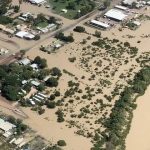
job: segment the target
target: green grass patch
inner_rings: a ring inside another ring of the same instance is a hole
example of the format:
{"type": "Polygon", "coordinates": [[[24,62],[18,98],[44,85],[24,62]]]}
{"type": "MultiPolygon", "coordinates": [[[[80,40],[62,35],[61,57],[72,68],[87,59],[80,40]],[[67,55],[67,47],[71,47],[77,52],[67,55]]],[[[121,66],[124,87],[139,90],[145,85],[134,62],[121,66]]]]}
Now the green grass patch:
{"type": "Polygon", "coordinates": [[[46,22],[41,22],[37,24],[37,27],[44,28],[48,26],[48,23],[46,22]]]}
{"type": "Polygon", "coordinates": [[[69,19],[76,19],[84,15],[93,10],[95,6],[94,2],[92,2],[89,0],[48,0],[51,6],[52,6],[52,11],[53,9],[54,13],[56,13],[65,17],[69,19]],[[62,12],[62,9],[67,9],[67,13],[62,12]],[[81,11],[79,14],[79,10],[81,11]]]}

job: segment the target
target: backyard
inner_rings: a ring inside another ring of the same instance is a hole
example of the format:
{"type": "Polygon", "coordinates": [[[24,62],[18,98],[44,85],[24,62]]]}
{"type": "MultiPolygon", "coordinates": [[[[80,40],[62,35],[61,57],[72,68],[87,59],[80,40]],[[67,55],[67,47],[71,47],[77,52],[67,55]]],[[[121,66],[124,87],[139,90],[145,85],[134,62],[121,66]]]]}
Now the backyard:
{"type": "Polygon", "coordinates": [[[79,18],[84,15],[93,10],[95,6],[95,3],[89,0],[67,0],[69,1],[65,0],[48,0],[51,6],[52,6],[52,10],[56,13],[61,15],[67,18],[71,19],[75,19],[79,18]],[[64,10],[62,9],[67,10],[66,12],[62,11],[64,10]]]}

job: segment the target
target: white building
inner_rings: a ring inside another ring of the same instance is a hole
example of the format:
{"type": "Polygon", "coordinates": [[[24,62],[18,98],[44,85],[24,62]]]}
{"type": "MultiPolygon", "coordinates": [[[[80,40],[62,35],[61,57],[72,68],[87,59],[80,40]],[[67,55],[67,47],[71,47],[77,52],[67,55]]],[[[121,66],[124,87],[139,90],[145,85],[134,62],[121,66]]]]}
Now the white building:
{"type": "Polygon", "coordinates": [[[117,8],[117,9],[125,11],[129,9],[128,8],[124,6],[118,5],[116,5],[115,8],[117,8]]]}
{"type": "Polygon", "coordinates": [[[45,0],[29,0],[30,3],[35,4],[37,5],[42,4],[46,2],[45,0]]]}
{"type": "Polygon", "coordinates": [[[41,84],[37,81],[32,80],[31,83],[33,86],[37,87],[41,84]]]}
{"type": "Polygon", "coordinates": [[[13,134],[12,133],[12,132],[14,128],[15,128],[17,127],[13,124],[9,123],[9,122],[4,120],[0,118],[0,129],[4,132],[3,135],[4,136],[7,138],[8,137],[13,134]]]}
{"type": "Polygon", "coordinates": [[[90,23],[92,26],[100,28],[104,28],[105,29],[110,28],[110,25],[107,24],[96,20],[91,20],[90,23]]]}
{"type": "Polygon", "coordinates": [[[20,31],[15,34],[15,35],[20,38],[30,39],[30,40],[34,39],[35,35],[32,34],[28,32],[24,31],[20,31]]]}
{"type": "Polygon", "coordinates": [[[103,15],[106,16],[106,17],[116,21],[122,21],[128,16],[121,11],[116,9],[112,9],[110,10],[103,15]]]}
{"type": "Polygon", "coordinates": [[[61,11],[65,13],[69,12],[68,11],[67,9],[62,9],[61,11]]]}
{"type": "Polygon", "coordinates": [[[34,17],[33,16],[30,12],[25,13],[21,14],[22,15],[17,18],[24,21],[28,21],[27,20],[30,16],[34,17]]]}
{"type": "Polygon", "coordinates": [[[33,70],[38,70],[38,65],[34,63],[29,66],[32,67],[33,70]]]}
{"type": "Polygon", "coordinates": [[[27,65],[31,63],[30,59],[26,58],[23,58],[23,59],[19,61],[19,64],[23,65],[27,65]]]}
{"type": "Polygon", "coordinates": [[[133,2],[137,2],[137,0],[123,0],[122,4],[123,2],[123,4],[128,6],[132,6],[133,2]]]}

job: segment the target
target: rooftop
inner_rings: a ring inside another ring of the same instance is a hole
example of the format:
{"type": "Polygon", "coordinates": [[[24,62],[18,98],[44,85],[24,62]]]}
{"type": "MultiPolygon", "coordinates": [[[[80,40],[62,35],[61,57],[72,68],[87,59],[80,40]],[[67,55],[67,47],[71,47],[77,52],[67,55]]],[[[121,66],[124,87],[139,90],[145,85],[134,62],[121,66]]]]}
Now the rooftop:
{"type": "Polygon", "coordinates": [[[23,59],[19,61],[19,64],[26,65],[30,64],[31,61],[27,58],[23,58],[23,59]]]}
{"type": "Polygon", "coordinates": [[[0,118],[0,129],[6,132],[10,131],[11,130],[16,127],[16,126],[0,118]]]}
{"type": "Polygon", "coordinates": [[[40,4],[45,2],[45,0],[29,0],[31,3],[40,4]]]}
{"type": "Polygon", "coordinates": [[[91,23],[105,28],[109,28],[110,26],[108,24],[95,20],[91,20],[90,24],[91,23]]]}
{"type": "Polygon", "coordinates": [[[121,11],[116,9],[112,9],[110,10],[103,15],[106,16],[106,17],[120,21],[124,20],[124,19],[128,16],[121,11]]]}
{"type": "Polygon", "coordinates": [[[123,0],[123,4],[128,5],[132,5],[133,2],[137,2],[137,0],[123,0]]]}

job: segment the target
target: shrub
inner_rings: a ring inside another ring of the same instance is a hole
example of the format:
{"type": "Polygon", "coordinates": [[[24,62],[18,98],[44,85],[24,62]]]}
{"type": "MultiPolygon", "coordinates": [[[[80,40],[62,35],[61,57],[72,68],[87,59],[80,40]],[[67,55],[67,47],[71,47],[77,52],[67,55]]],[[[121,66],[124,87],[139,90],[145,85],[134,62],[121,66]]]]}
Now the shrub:
{"type": "Polygon", "coordinates": [[[85,32],[85,28],[81,26],[76,26],[73,30],[73,31],[77,32],[81,32],[79,33],[84,32],[85,32]]]}
{"type": "Polygon", "coordinates": [[[52,77],[50,78],[46,81],[46,85],[50,87],[57,87],[58,86],[58,82],[56,78],[52,77]]]}
{"type": "Polygon", "coordinates": [[[39,40],[40,39],[40,35],[35,35],[34,40],[39,40]]]}
{"type": "Polygon", "coordinates": [[[55,102],[53,101],[48,102],[50,101],[46,102],[47,107],[51,109],[55,108],[56,106],[55,102]]]}
{"type": "Polygon", "coordinates": [[[64,140],[60,140],[56,143],[60,146],[66,146],[66,142],[64,140]]]}

